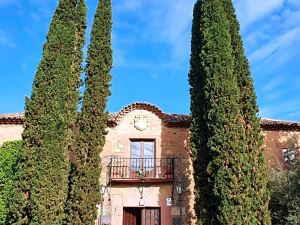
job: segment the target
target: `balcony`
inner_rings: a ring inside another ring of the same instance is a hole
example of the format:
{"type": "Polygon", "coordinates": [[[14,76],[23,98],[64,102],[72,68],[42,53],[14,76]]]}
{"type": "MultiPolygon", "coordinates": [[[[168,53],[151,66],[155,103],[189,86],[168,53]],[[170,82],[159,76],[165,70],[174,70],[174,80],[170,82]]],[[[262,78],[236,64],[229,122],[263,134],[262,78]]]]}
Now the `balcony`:
{"type": "Polygon", "coordinates": [[[110,182],[115,183],[128,183],[132,182],[141,183],[157,183],[172,182],[174,178],[174,158],[112,158],[108,166],[109,176],[110,182]]]}

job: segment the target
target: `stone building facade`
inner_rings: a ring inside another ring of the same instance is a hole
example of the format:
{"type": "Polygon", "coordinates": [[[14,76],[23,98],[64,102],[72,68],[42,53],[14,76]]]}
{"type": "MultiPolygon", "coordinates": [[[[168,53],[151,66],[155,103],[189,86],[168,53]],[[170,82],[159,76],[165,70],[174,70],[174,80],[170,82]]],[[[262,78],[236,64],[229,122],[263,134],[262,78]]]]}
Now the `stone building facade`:
{"type": "MultiPolygon", "coordinates": [[[[98,204],[99,216],[98,224],[127,225],[156,225],[191,224],[195,224],[195,214],[193,210],[194,199],[193,192],[194,183],[192,175],[193,171],[188,146],[190,115],[168,114],[163,112],[156,106],[144,103],[135,103],[127,106],[117,113],[111,113],[108,122],[108,132],[105,145],[101,155],[102,163],[102,173],[100,179],[103,186],[102,191],[104,198],[102,202],[98,204]]],[[[292,141],[296,150],[295,157],[300,146],[300,123],[295,122],[281,121],[262,119],[261,126],[265,142],[265,156],[267,165],[273,169],[286,167],[287,161],[285,153],[290,146],[292,141]]],[[[5,141],[21,139],[23,114],[5,114],[0,116],[0,145],[5,141]]]]}

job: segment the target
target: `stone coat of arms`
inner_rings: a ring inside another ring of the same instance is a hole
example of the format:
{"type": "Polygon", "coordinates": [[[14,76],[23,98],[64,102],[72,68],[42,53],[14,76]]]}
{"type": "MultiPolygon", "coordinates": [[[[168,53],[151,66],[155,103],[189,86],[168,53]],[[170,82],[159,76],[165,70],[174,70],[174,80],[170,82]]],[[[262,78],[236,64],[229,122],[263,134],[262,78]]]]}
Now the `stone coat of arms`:
{"type": "Polygon", "coordinates": [[[137,115],[136,117],[135,115],[134,122],[134,126],[137,130],[142,131],[146,130],[149,126],[149,120],[148,116],[144,115],[137,115]]]}

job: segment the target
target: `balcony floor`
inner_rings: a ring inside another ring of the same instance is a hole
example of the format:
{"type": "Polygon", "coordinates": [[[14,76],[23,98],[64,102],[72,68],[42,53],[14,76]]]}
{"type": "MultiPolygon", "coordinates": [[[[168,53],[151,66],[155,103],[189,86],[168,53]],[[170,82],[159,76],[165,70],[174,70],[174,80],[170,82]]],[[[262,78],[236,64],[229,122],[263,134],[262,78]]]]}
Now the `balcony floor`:
{"type": "Polygon", "coordinates": [[[128,179],[120,178],[111,178],[110,181],[112,184],[117,183],[168,183],[173,182],[173,178],[132,178],[128,179]]]}

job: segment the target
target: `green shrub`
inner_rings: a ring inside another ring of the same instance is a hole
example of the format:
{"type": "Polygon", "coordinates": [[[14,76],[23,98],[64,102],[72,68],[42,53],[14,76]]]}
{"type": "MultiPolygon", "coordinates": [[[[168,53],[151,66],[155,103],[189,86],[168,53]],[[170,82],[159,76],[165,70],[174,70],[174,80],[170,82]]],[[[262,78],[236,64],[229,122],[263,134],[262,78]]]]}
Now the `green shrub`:
{"type": "Polygon", "coordinates": [[[16,171],[16,166],[18,158],[19,158],[21,145],[21,141],[14,141],[12,142],[7,142],[3,144],[4,145],[0,147],[0,225],[8,224],[7,223],[7,219],[9,211],[9,203],[12,193],[12,186],[14,178],[16,171]]]}
{"type": "Polygon", "coordinates": [[[272,219],[272,225],[291,225],[300,224],[300,213],[299,215],[300,207],[300,183],[299,179],[300,175],[300,164],[299,162],[288,170],[275,171],[271,174],[271,178],[269,184],[271,192],[271,197],[269,205],[271,213],[272,219]]]}

